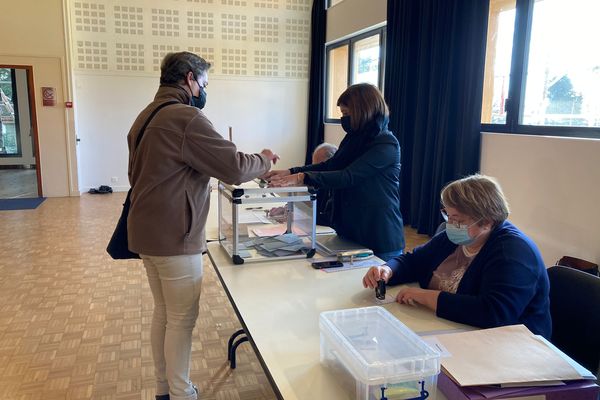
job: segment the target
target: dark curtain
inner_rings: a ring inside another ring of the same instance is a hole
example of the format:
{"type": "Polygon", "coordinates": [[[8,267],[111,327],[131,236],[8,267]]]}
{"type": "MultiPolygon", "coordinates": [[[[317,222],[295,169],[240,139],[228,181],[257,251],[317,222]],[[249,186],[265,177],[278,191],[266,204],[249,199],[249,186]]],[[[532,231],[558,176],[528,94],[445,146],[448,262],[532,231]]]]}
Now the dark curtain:
{"type": "Polygon", "coordinates": [[[489,2],[480,0],[387,0],[387,26],[385,80],[385,96],[390,108],[390,129],[397,137],[401,146],[402,164],[400,184],[401,209],[405,223],[412,225],[420,233],[433,234],[441,221],[439,193],[446,183],[479,171],[480,150],[481,108],[487,25],[489,2]]]}
{"type": "Polygon", "coordinates": [[[324,141],[324,89],[325,81],[324,77],[325,65],[326,16],[325,4],[326,0],[314,0],[312,9],[311,24],[311,47],[310,60],[309,79],[307,139],[306,160],[307,165],[312,163],[312,153],[317,146],[324,141]]]}

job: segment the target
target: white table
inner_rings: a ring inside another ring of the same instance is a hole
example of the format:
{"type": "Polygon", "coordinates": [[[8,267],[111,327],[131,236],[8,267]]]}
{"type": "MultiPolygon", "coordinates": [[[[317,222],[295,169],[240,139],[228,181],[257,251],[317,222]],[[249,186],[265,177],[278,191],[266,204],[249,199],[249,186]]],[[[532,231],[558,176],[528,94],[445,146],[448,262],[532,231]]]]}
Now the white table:
{"type": "MultiPolygon", "coordinates": [[[[318,319],[321,311],[370,306],[375,305],[372,299],[374,290],[362,288],[362,277],[367,269],[357,269],[332,273],[313,269],[307,259],[250,263],[235,266],[217,241],[208,244],[208,252],[213,265],[263,367],[278,397],[286,400],[305,399],[347,399],[345,389],[340,387],[334,376],[318,362],[320,356],[318,319]]],[[[393,303],[383,306],[416,333],[473,328],[436,317],[432,312],[424,308],[393,303]]],[[[398,292],[400,285],[389,290],[392,295],[398,292]]],[[[439,389],[437,399],[445,399],[439,389]]]]}

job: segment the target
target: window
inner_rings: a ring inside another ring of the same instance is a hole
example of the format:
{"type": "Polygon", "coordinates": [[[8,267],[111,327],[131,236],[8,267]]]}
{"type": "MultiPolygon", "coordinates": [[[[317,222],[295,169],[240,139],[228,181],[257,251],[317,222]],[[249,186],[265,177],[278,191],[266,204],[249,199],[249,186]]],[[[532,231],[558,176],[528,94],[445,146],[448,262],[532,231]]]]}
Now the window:
{"type": "Polygon", "coordinates": [[[596,51],[595,38],[600,37],[600,25],[595,21],[600,13],[600,3],[596,0],[491,0],[490,5],[482,110],[482,129],[490,131],[593,137],[600,135],[600,52],[596,51]]]}
{"type": "Polygon", "coordinates": [[[516,0],[505,0],[503,1],[491,1],[488,23],[487,49],[485,64],[484,86],[482,110],[482,123],[489,123],[502,124],[506,123],[506,111],[505,107],[509,85],[512,47],[514,28],[516,0]]]}
{"type": "Polygon", "coordinates": [[[20,137],[17,133],[19,130],[19,126],[17,104],[17,96],[15,70],[8,68],[0,68],[0,157],[10,157],[21,156],[20,137]]]}
{"type": "Polygon", "coordinates": [[[383,56],[385,45],[385,28],[380,28],[328,46],[326,50],[327,59],[326,64],[326,107],[325,118],[326,122],[339,122],[341,114],[336,104],[340,95],[348,86],[358,83],[371,83],[381,89],[383,80],[382,68],[383,64],[383,56]]]}
{"type": "Polygon", "coordinates": [[[345,44],[341,46],[333,48],[327,52],[328,56],[327,60],[328,70],[327,80],[328,84],[327,91],[327,103],[328,107],[326,115],[329,118],[339,118],[340,116],[339,111],[336,105],[337,100],[343,91],[347,88],[348,82],[348,63],[349,45],[345,44]]]}
{"type": "Polygon", "coordinates": [[[353,43],[353,65],[352,69],[353,73],[352,82],[357,83],[367,82],[379,87],[379,72],[380,50],[380,35],[376,34],[361,40],[358,40],[353,43]]]}

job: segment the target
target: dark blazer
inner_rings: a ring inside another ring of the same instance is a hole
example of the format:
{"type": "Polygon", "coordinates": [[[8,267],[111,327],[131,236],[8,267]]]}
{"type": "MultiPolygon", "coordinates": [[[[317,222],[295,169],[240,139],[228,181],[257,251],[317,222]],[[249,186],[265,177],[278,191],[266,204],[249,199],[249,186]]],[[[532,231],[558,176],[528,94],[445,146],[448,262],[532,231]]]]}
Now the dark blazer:
{"type": "Polygon", "coordinates": [[[399,188],[400,160],[400,150],[398,142],[392,133],[387,130],[387,118],[381,117],[368,123],[363,130],[347,134],[342,141],[336,153],[327,161],[302,167],[290,168],[291,173],[305,172],[305,184],[319,188],[328,188],[332,190],[332,206],[331,225],[340,236],[347,238],[378,253],[384,253],[402,250],[404,246],[403,223],[400,211],[399,188]]]}
{"type": "Polygon", "coordinates": [[[317,199],[317,209],[316,224],[324,226],[331,226],[332,202],[332,191],[327,188],[319,188],[316,193],[317,199]]]}
{"type": "MultiPolygon", "coordinates": [[[[525,324],[534,334],[540,334],[550,340],[551,334],[551,318],[549,308],[549,281],[545,265],[535,243],[509,222],[505,221],[492,231],[487,241],[470,265],[459,284],[456,294],[441,292],[437,304],[437,316],[461,323],[486,328],[515,324],[525,324]]],[[[449,241],[445,232],[440,232],[427,243],[406,254],[388,261],[388,264],[393,271],[393,275],[388,284],[418,282],[422,288],[427,288],[435,270],[458,246],[449,241]]]]}

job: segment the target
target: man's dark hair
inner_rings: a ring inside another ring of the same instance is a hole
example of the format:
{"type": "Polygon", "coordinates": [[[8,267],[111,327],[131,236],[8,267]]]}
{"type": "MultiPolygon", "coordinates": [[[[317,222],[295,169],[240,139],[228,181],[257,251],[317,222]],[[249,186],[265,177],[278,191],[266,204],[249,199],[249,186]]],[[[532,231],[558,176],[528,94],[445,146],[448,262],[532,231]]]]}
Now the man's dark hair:
{"type": "Polygon", "coordinates": [[[183,51],[185,52],[169,53],[163,58],[161,65],[161,71],[160,84],[175,84],[185,79],[186,75],[191,71],[196,79],[205,72],[207,72],[211,66],[211,64],[201,57],[193,53],[183,51]]]}

